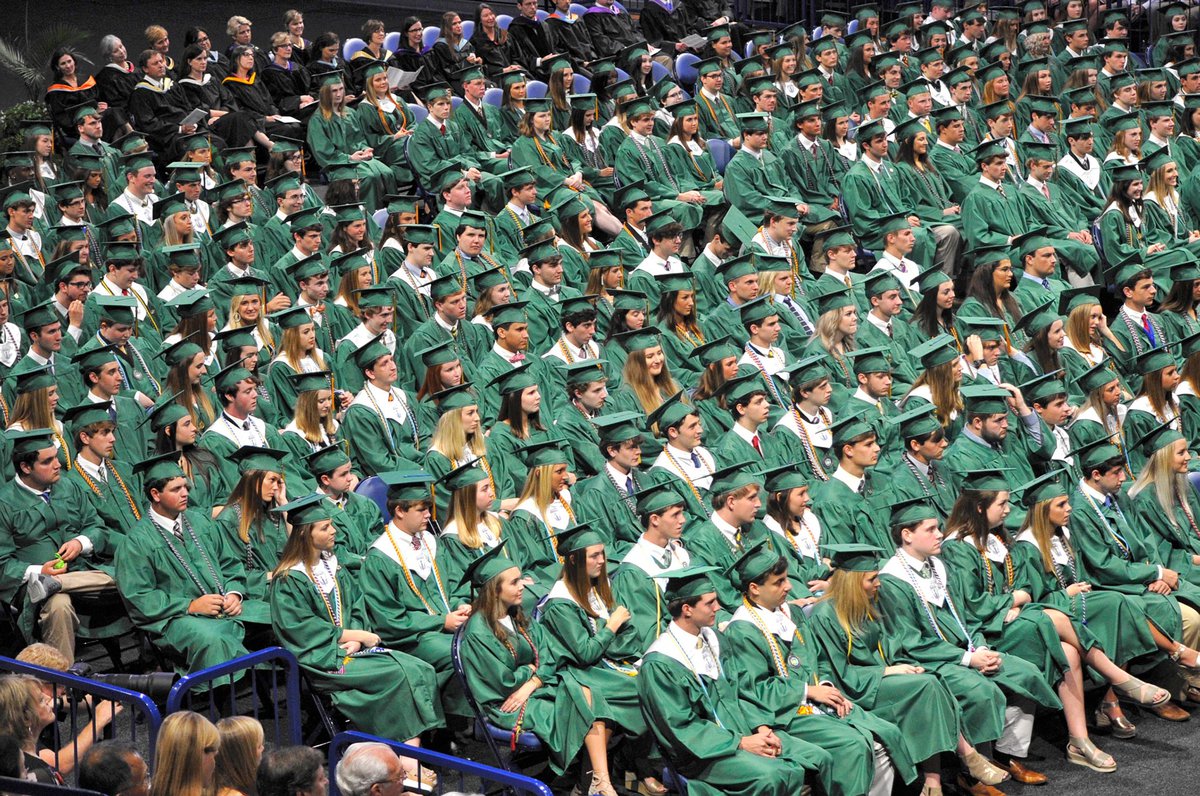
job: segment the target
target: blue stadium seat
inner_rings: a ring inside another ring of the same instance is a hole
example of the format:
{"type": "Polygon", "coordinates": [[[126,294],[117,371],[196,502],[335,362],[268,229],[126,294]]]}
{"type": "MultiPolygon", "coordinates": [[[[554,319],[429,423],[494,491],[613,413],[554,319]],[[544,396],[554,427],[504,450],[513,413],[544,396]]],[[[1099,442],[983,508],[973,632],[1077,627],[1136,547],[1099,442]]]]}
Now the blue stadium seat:
{"type": "Polygon", "coordinates": [[[427,109],[423,106],[412,103],[408,103],[408,108],[415,118],[414,124],[424,121],[428,114],[427,109]]]}
{"type": "Polygon", "coordinates": [[[575,94],[580,94],[589,93],[591,86],[589,78],[579,74],[575,74],[573,78],[572,93],[575,94]]]}
{"type": "Polygon", "coordinates": [[[665,78],[669,78],[671,76],[669,71],[657,61],[651,61],[651,72],[653,80],[656,83],[661,81],[665,78]]]}
{"type": "Polygon", "coordinates": [[[497,15],[497,26],[502,29],[507,30],[512,20],[512,15],[497,15]]]}
{"type": "Polygon", "coordinates": [[[675,71],[678,81],[685,86],[694,86],[699,77],[695,65],[701,59],[695,54],[686,52],[681,54],[676,58],[675,67],[675,71]]]}
{"type": "Polygon", "coordinates": [[[538,9],[536,13],[536,18],[538,22],[542,22],[549,17],[549,12],[543,9],[538,9]]]}
{"type": "Polygon", "coordinates": [[[569,6],[569,11],[574,14],[580,15],[581,16],[587,12],[587,7],[578,3],[571,3],[569,6]]]}
{"type": "Polygon", "coordinates": [[[440,26],[430,26],[425,28],[422,33],[422,50],[429,50],[441,35],[440,26]]]}
{"type": "Polygon", "coordinates": [[[1101,269],[1104,269],[1106,261],[1104,254],[1103,245],[1098,220],[1092,224],[1091,231],[1093,239],[1093,244],[1101,261],[1101,269]]]}
{"type": "Polygon", "coordinates": [[[462,23],[462,34],[463,40],[470,40],[473,36],[475,25],[474,20],[464,20],[462,23]]]}
{"type": "Polygon", "coordinates": [[[546,83],[536,80],[529,80],[526,85],[527,98],[539,99],[547,96],[548,87],[546,83]]]}
{"type": "Polygon", "coordinates": [[[390,519],[387,510],[387,485],[377,476],[371,476],[360,481],[354,492],[372,500],[379,509],[383,522],[387,523],[390,519]]]}
{"type": "Polygon", "coordinates": [[[343,46],[342,54],[344,60],[348,62],[358,52],[366,48],[366,42],[360,38],[353,37],[346,40],[343,46]]]}
{"type": "Polygon", "coordinates": [[[503,94],[503,89],[494,87],[486,90],[483,100],[485,104],[491,105],[495,107],[500,107],[503,94]]]}
{"type": "Polygon", "coordinates": [[[394,52],[398,50],[401,42],[401,32],[397,31],[391,31],[385,36],[384,47],[388,50],[394,52]]]}
{"type": "Polygon", "coordinates": [[[725,140],[713,138],[707,141],[709,152],[713,159],[714,166],[718,173],[724,174],[725,168],[735,153],[733,147],[725,140]]]}

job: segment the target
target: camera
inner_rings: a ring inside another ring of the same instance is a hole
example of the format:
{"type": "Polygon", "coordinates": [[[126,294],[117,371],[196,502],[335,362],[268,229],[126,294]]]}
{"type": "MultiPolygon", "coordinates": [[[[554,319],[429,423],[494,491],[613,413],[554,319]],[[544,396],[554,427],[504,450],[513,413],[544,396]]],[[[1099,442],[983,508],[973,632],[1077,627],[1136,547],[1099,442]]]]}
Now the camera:
{"type": "Polygon", "coordinates": [[[67,673],[108,685],[145,694],[158,703],[165,702],[172,687],[178,678],[176,674],[171,672],[152,672],[140,674],[113,673],[109,674],[97,674],[89,664],[82,662],[75,662],[67,669],[67,673]]]}

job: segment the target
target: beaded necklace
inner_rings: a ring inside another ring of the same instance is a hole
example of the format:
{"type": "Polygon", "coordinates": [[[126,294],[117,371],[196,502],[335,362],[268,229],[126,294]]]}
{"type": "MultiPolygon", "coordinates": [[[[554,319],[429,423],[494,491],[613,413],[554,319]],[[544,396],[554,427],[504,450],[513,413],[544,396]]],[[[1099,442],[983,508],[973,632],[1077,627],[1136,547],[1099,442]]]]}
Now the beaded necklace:
{"type": "MultiPolygon", "coordinates": [[[[1074,552],[1067,540],[1056,534],[1050,537],[1050,545],[1052,552],[1050,564],[1057,581],[1064,591],[1071,585],[1078,582],[1078,573],[1076,559],[1074,552]],[[1070,577],[1069,581],[1053,555],[1055,551],[1062,553],[1066,559],[1070,577]]],[[[1081,624],[1087,626],[1086,600],[1086,592],[1080,592],[1077,596],[1080,606],[1081,624]]],[[[1070,601],[1074,602],[1075,598],[1073,596],[1070,601]]]]}
{"type": "Polygon", "coordinates": [[[1200,538],[1200,530],[1188,505],[1186,500],[1177,495],[1177,499],[1184,514],[1193,532],[1193,534],[1200,538]]]}
{"type": "MultiPolygon", "coordinates": [[[[991,561],[987,556],[985,550],[978,550],[985,565],[985,577],[987,592],[990,595],[995,593],[995,580],[991,561]]],[[[1004,565],[1005,569],[1006,591],[1011,591],[1014,582],[1015,576],[1011,553],[1006,545],[1005,552],[1004,565]]]]}
{"type": "MultiPolygon", "coordinates": [[[[559,148],[558,155],[559,164],[554,163],[543,147],[539,140],[539,136],[535,133],[532,138],[540,157],[544,164],[557,169],[559,165],[565,169],[570,170],[570,164],[564,152],[559,148]]],[[[549,131],[546,136],[547,142],[553,144],[553,132],[549,131]]]]}
{"type": "MultiPolygon", "coordinates": [[[[635,505],[629,496],[621,486],[617,484],[607,465],[604,469],[605,475],[616,491],[632,516],[636,517],[637,513],[635,505]]],[[[629,475],[633,482],[635,491],[640,491],[640,486],[633,470],[630,470],[629,475]]]]}
{"type": "MultiPolygon", "coordinates": [[[[944,587],[935,567],[930,560],[926,562],[930,567],[932,579],[935,587],[944,591],[947,605],[953,618],[966,640],[968,653],[974,653],[975,647],[972,638],[954,605],[948,587],[944,587]]],[[[932,627],[940,639],[948,642],[948,640],[940,627],[930,606],[916,580],[918,573],[906,560],[901,560],[906,576],[920,600],[932,627]]]]}
{"type": "MultiPolygon", "coordinates": [[[[141,520],[141,513],[134,501],[128,488],[120,476],[115,467],[108,467],[109,470],[115,479],[125,498],[133,514],[135,520],[141,520]]],[[[74,468],[77,473],[93,493],[100,497],[104,497],[100,488],[87,474],[82,467],[79,466],[79,461],[77,457],[74,468]]],[[[101,462],[101,467],[105,467],[104,462],[101,462]]]]}
{"type": "MultiPolygon", "coordinates": [[[[663,174],[669,182],[673,191],[679,191],[680,187],[676,179],[667,165],[662,152],[654,140],[648,138],[649,147],[653,152],[661,167],[663,174]]],[[[646,152],[646,148],[632,135],[628,138],[638,150],[639,156],[647,175],[654,173],[650,160],[646,152]]]]}
{"type": "Polygon", "coordinates": [[[789,404],[783,397],[774,383],[772,377],[767,372],[758,353],[752,344],[748,342],[745,348],[747,354],[762,377],[774,399],[777,405],[783,407],[789,404]]]}
{"type": "Polygon", "coordinates": [[[704,344],[705,340],[704,336],[698,328],[694,331],[690,330],[684,324],[676,324],[675,331],[678,337],[680,337],[694,348],[704,344]]]}
{"type": "MultiPolygon", "coordinates": [[[[725,725],[720,720],[715,703],[713,703],[707,687],[699,673],[691,662],[691,658],[682,643],[673,631],[673,625],[668,625],[666,633],[680,650],[685,664],[702,690],[704,701],[712,713],[716,724],[723,729],[725,725]]],[[[719,657],[713,654],[708,648],[708,644],[704,637],[702,629],[698,635],[697,648],[704,650],[715,664],[718,672],[718,677],[723,673],[719,657]]]]}
{"type": "MultiPolygon", "coordinates": [[[[681,464],[677,461],[667,445],[664,445],[663,452],[667,455],[668,459],[674,466],[676,470],[690,490],[707,518],[711,518],[711,513],[705,505],[703,500],[696,486],[688,476],[681,464]]],[[[706,464],[704,469],[709,469],[706,464]]],[[[704,464],[702,457],[700,461],[704,464]]],[[[710,470],[709,475],[713,472],[710,470]]]]}
{"type": "MultiPolygon", "coordinates": [[[[1098,517],[1105,529],[1118,547],[1123,558],[1128,561],[1132,561],[1131,549],[1129,543],[1109,521],[1091,495],[1081,489],[1080,492],[1098,517]]],[[[1114,501],[1113,507],[1120,516],[1121,511],[1114,501]]]]}
{"type": "Polygon", "coordinates": [[[417,283],[415,278],[406,264],[402,263],[398,270],[404,280],[411,286],[419,301],[422,310],[426,318],[430,317],[430,312],[425,295],[421,292],[420,287],[417,283]]]}
{"type": "MultiPolygon", "coordinates": [[[[817,552],[813,557],[819,560],[819,552],[820,548],[818,539],[811,529],[804,520],[803,515],[793,517],[809,539],[812,545],[812,549],[817,552]]],[[[797,552],[803,557],[808,557],[800,547],[795,540],[798,535],[791,532],[792,524],[790,523],[786,526],[782,526],[789,541],[797,552]]]]}
{"type": "MultiPolygon", "coordinates": [[[[524,717],[528,703],[528,699],[520,708],[511,736],[510,745],[512,750],[516,750],[517,739],[521,732],[524,717]]],[[[514,622],[514,629],[529,645],[532,651],[533,659],[533,669],[535,673],[539,666],[539,653],[530,636],[524,628],[519,626],[514,622]]],[[[503,641],[515,663],[517,660],[517,649],[507,640],[507,633],[503,641]]]]}
{"type": "Polygon", "coordinates": [[[318,584],[311,565],[305,564],[305,571],[307,576],[313,584],[324,605],[331,620],[335,626],[340,628],[343,626],[342,601],[336,575],[329,566],[327,561],[321,560],[321,565],[329,576],[332,583],[333,602],[331,603],[328,597],[318,584]]]}
{"type": "Polygon", "coordinates": [[[242,427],[232,421],[227,413],[223,413],[221,418],[233,435],[234,440],[239,442],[238,433],[239,428],[252,434],[251,444],[262,447],[269,447],[264,436],[258,433],[256,425],[247,417],[245,422],[248,424],[249,428],[242,427]]]}
{"type": "MultiPolygon", "coordinates": [[[[396,453],[396,443],[388,422],[370,387],[374,385],[367,384],[364,390],[373,407],[374,411],[388,436],[389,450],[396,453]]],[[[419,432],[413,411],[407,406],[407,402],[401,398],[399,402],[403,404],[405,409],[405,419],[412,435],[414,447],[420,449],[419,432]]],[[[390,397],[395,398],[394,387],[389,387],[387,391],[390,397]]]]}
{"type": "MultiPolygon", "coordinates": [[[[830,477],[820,462],[808,431],[806,423],[796,404],[792,404],[792,413],[799,431],[803,449],[814,474],[822,481],[828,481],[830,477]]],[[[828,425],[832,418],[825,418],[823,408],[817,407],[817,417],[828,425]]]]}
{"type": "MultiPolygon", "coordinates": [[[[767,628],[765,622],[759,614],[757,608],[743,595],[743,605],[747,610],[756,626],[766,640],[774,668],[778,676],[785,678],[790,677],[789,665],[794,668],[799,666],[801,662],[797,656],[793,655],[789,656],[785,659],[782,649],[774,633],[767,628]]],[[[798,626],[795,632],[801,643],[805,643],[804,638],[798,626]]],[[[818,684],[817,675],[813,672],[814,685],[818,684]]]]}
{"type": "MultiPolygon", "coordinates": [[[[202,595],[208,592],[188,560],[175,545],[173,536],[160,526],[157,522],[152,522],[153,526],[165,542],[172,555],[184,569],[189,578],[202,595]]],[[[215,585],[218,594],[225,596],[225,589],[210,556],[198,538],[184,514],[180,513],[177,518],[181,528],[187,531],[189,537],[203,558],[215,585]]]]}
{"type": "Polygon", "coordinates": [[[68,447],[65,440],[55,426],[52,432],[54,438],[59,449],[65,457],[65,469],[70,470],[73,466],[73,461],[68,447]]]}
{"type": "MultiPolygon", "coordinates": [[[[433,615],[437,614],[430,605],[417,587],[393,534],[389,523],[385,528],[385,532],[396,554],[396,558],[404,575],[407,585],[423,604],[428,614],[433,615]]],[[[430,556],[432,570],[439,593],[447,613],[450,611],[445,589],[434,557],[430,556]]]]}

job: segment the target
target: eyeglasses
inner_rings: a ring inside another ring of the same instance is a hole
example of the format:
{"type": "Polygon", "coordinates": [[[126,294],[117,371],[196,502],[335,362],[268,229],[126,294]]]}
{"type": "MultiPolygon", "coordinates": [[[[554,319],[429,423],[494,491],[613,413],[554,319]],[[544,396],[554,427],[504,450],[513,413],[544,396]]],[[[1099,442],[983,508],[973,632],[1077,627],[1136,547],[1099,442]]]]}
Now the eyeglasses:
{"type": "Polygon", "coordinates": [[[84,280],[82,281],[78,281],[68,282],[67,285],[69,287],[79,289],[86,288],[91,286],[91,280],[84,280]]]}

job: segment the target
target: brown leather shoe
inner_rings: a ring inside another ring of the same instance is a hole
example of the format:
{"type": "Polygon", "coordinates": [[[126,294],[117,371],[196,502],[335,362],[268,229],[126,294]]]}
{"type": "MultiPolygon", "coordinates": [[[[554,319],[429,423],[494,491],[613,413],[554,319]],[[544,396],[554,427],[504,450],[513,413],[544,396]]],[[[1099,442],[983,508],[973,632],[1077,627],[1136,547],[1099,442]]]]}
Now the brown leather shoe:
{"type": "Polygon", "coordinates": [[[1003,763],[998,760],[994,761],[997,766],[1009,772],[1014,781],[1029,785],[1043,785],[1048,782],[1048,778],[1043,774],[1029,768],[1015,759],[1010,759],[1007,764],[1003,763]]]}
{"type": "Polygon", "coordinates": [[[1172,702],[1167,702],[1162,705],[1151,707],[1147,706],[1142,708],[1164,720],[1176,722],[1187,721],[1190,717],[1190,713],[1172,702]]]}
{"type": "Polygon", "coordinates": [[[960,773],[957,778],[957,783],[958,787],[962,792],[976,796],[1005,796],[1004,792],[993,786],[987,785],[977,780],[972,779],[960,773]]]}

